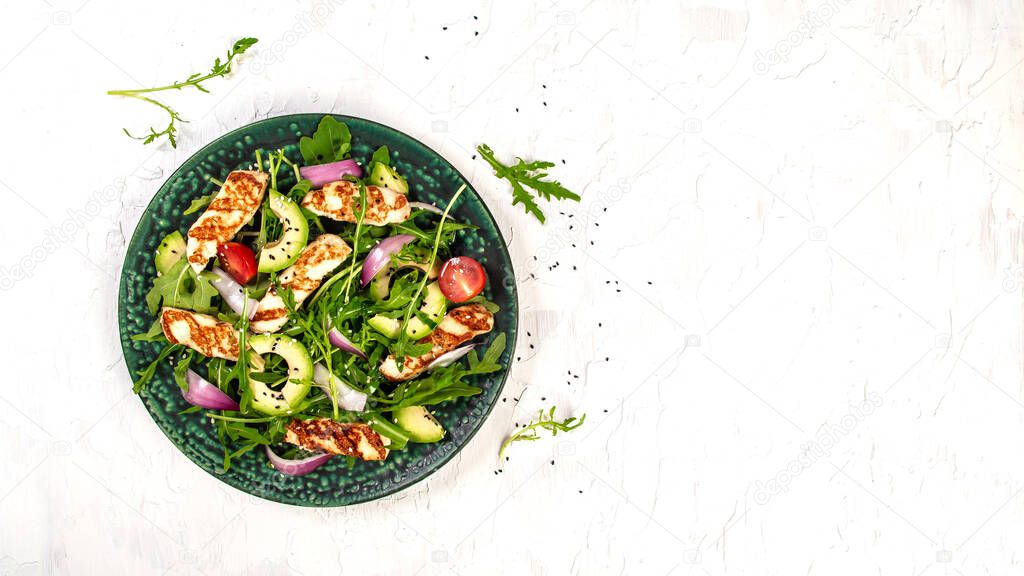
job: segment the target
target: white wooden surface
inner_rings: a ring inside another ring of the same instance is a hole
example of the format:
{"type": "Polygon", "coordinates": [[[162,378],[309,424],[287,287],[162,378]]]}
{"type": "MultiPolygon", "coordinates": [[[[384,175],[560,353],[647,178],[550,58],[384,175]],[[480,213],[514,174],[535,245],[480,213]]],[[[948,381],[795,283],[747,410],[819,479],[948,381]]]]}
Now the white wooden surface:
{"type": "Polygon", "coordinates": [[[534,3],[260,3],[7,0],[0,23],[0,197],[4,382],[0,390],[0,573],[415,574],[1008,574],[1022,572],[1024,404],[1021,316],[1024,305],[1021,4],[1014,2],[653,2],[550,0],[534,3]],[[165,439],[133,396],[117,340],[115,289],[126,241],[154,191],[182,160],[213,138],[259,118],[308,110],[370,117],[413,134],[442,153],[470,177],[508,233],[520,283],[522,334],[506,397],[471,444],[437,475],[394,498],[346,509],[308,510],[264,502],[237,492],[193,466],[165,439]],[[188,120],[177,149],[140,145],[119,133],[162,121],[157,109],[104,95],[105,89],[160,84],[203,69],[233,38],[259,36],[258,49],[232,78],[209,83],[213,93],[168,95],[188,120]],[[507,190],[471,153],[480,141],[499,152],[557,160],[556,177],[584,194],[581,205],[549,205],[546,227],[511,206],[507,190]],[[566,413],[588,413],[587,427],[561,440],[516,447],[496,477],[496,449],[515,422],[554,402],[566,413]]]}

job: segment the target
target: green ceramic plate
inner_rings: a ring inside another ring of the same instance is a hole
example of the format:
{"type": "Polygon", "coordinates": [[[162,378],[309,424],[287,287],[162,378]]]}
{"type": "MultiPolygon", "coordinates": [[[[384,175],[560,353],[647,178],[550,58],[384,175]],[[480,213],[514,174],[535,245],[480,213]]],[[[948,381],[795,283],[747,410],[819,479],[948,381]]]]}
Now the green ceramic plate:
{"type": "MultiPolygon", "coordinates": [[[[183,399],[168,366],[162,367],[140,398],[164,434],[193,462],[219,479],[249,494],[283,503],[318,507],[349,505],[379,498],[406,488],[439,469],[470,441],[494,406],[504,384],[515,345],[517,326],[517,299],[513,269],[506,246],[491,213],[467,180],[444,158],[415,139],[399,131],[366,119],[335,115],[350,127],[353,137],[352,156],[365,165],[377,145],[388,145],[394,166],[410,181],[410,198],[444,205],[461,184],[469,185],[452,214],[454,218],[480,226],[476,232],[460,233],[454,252],[474,257],[485,267],[488,275],[487,297],[501,306],[490,339],[500,332],[507,334],[508,344],[501,362],[506,368],[500,373],[474,377],[483,394],[438,406],[435,414],[450,434],[441,442],[392,452],[385,463],[360,462],[350,469],[343,458],[335,458],[308,476],[296,478],[280,474],[268,466],[265,455],[255,450],[234,461],[228,473],[220,473],[224,453],[211,425],[199,414],[178,414],[189,406],[183,399]]],[[[300,158],[297,149],[298,136],[313,134],[322,114],[298,114],[262,120],[226,134],[191,156],[162,186],[145,211],[129,244],[120,280],[119,329],[126,365],[133,376],[155,359],[160,345],[133,341],[130,336],[147,331],[153,320],[143,299],[155,275],[153,255],[159,240],[173,230],[185,231],[198,215],[182,216],[182,212],[191,200],[214,189],[205,177],[223,178],[229,171],[250,165],[256,149],[271,150],[283,147],[292,158],[300,158]]],[[[293,182],[286,181],[278,187],[285,189],[293,182]]]]}

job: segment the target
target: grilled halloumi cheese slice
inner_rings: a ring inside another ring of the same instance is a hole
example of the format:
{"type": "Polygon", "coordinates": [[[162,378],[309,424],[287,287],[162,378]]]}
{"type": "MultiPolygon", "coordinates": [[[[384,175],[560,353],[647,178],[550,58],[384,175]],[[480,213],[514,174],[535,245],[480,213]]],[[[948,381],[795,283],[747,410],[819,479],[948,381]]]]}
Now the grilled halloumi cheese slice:
{"type": "Polygon", "coordinates": [[[222,358],[236,362],[239,354],[239,331],[230,323],[221,321],[212,316],[176,308],[164,307],[161,313],[161,326],[166,339],[173,344],[180,344],[195,350],[204,356],[222,358]]]}
{"type": "Polygon", "coordinates": [[[207,264],[216,254],[219,245],[231,240],[240,229],[250,221],[261,203],[268,180],[268,176],[265,172],[251,171],[234,171],[229,173],[222,187],[205,211],[192,226],[188,232],[186,252],[190,265],[198,272],[204,269],[207,264]]]}
{"type": "MultiPolygon", "coordinates": [[[[280,285],[291,289],[297,307],[319,287],[324,277],[341,265],[351,253],[351,249],[344,240],[334,234],[323,234],[305,247],[293,265],[283,271],[279,277],[280,285]]],[[[278,294],[275,287],[271,287],[261,300],[250,322],[250,330],[259,333],[275,332],[287,323],[287,309],[283,300],[278,294]]]]}
{"type": "Polygon", "coordinates": [[[389,451],[384,445],[387,441],[365,423],[340,423],[325,417],[307,420],[294,420],[287,425],[284,441],[311,451],[358,457],[364,460],[377,461],[386,459],[389,451]]]}
{"type": "MultiPolygon", "coordinates": [[[[343,222],[356,223],[358,219],[354,209],[360,205],[358,185],[347,181],[338,181],[327,184],[321,189],[309,191],[303,199],[301,205],[315,214],[343,222]]],[[[408,200],[405,195],[387,188],[367,185],[367,209],[363,220],[364,224],[379,226],[403,222],[409,218],[411,211],[408,200]]]]}
{"type": "Polygon", "coordinates": [[[380,371],[385,378],[395,382],[408,380],[421,374],[429,364],[442,355],[458,347],[479,335],[490,332],[493,327],[493,315],[481,304],[469,304],[450,310],[430,335],[420,340],[419,343],[432,343],[432,349],[423,355],[414,357],[406,356],[401,370],[399,370],[394,355],[389,355],[381,364],[380,371]]]}

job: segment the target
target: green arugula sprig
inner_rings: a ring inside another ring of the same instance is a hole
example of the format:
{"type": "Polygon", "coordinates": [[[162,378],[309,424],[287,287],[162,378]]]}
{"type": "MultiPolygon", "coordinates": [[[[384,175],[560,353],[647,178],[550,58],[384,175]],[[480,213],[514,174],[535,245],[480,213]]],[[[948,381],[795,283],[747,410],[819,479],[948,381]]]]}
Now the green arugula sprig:
{"type": "MultiPolygon", "coordinates": [[[[429,278],[427,274],[424,274],[419,286],[404,313],[402,322],[400,326],[400,333],[398,341],[393,349],[400,369],[403,364],[409,344],[409,339],[407,328],[416,308],[420,303],[420,298],[429,278]]],[[[449,213],[467,186],[463,184],[454,194],[444,210],[438,224],[432,252],[427,264],[427,269],[431,269],[436,261],[441,237],[445,222],[448,218],[449,213]]]]}
{"type": "Polygon", "coordinates": [[[215,309],[212,302],[214,297],[218,296],[218,292],[210,282],[211,273],[206,271],[197,274],[189,263],[187,258],[181,258],[165,273],[154,279],[153,286],[146,295],[145,299],[150,311],[155,317],[161,306],[181,308],[202,312],[209,312],[215,309]]]}
{"type": "Polygon", "coordinates": [[[535,441],[541,438],[539,430],[549,430],[552,436],[556,436],[560,432],[566,433],[576,429],[583,425],[587,414],[583,414],[580,418],[570,417],[560,422],[554,418],[555,406],[552,406],[546,413],[542,408],[539,412],[537,421],[530,423],[517,431],[504,441],[499,452],[499,460],[503,457],[506,450],[513,442],[524,441],[535,441]]]}
{"type": "Polygon", "coordinates": [[[205,93],[210,93],[202,83],[213,78],[227,76],[232,70],[232,64],[236,58],[257,42],[256,38],[247,37],[237,40],[228,51],[224,61],[217,57],[208,73],[194,73],[184,80],[163,86],[138,89],[112,90],[108,91],[108,95],[122,96],[136,99],[150,103],[164,110],[169,116],[168,125],[159,132],[150,126],[148,134],[141,136],[132,135],[126,128],[122,129],[126,135],[134,139],[142,140],[144,144],[149,144],[162,137],[166,136],[172,147],[176,147],[177,139],[177,122],[183,123],[187,122],[178,112],[169,106],[157,100],[143,95],[150,93],[171,90],[180,90],[191,87],[205,93]]]}
{"type": "Polygon", "coordinates": [[[477,149],[483,159],[487,161],[493,168],[497,177],[508,180],[512,187],[513,205],[522,204],[526,212],[535,216],[541,223],[545,223],[545,216],[535,200],[535,196],[527,188],[534,190],[538,196],[546,200],[561,199],[579,201],[580,196],[568,190],[557,181],[545,180],[548,176],[546,170],[554,166],[554,163],[543,161],[526,162],[521,158],[516,157],[517,163],[508,167],[496,159],[492,150],[487,144],[480,144],[477,149]]]}
{"type": "Polygon", "coordinates": [[[338,121],[331,116],[324,116],[319,123],[317,128],[312,137],[303,136],[299,142],[300,152],[306,165],[318,165],[342,160],[348,158],[351,147],[351,134],[347,125],[338,121]]]}

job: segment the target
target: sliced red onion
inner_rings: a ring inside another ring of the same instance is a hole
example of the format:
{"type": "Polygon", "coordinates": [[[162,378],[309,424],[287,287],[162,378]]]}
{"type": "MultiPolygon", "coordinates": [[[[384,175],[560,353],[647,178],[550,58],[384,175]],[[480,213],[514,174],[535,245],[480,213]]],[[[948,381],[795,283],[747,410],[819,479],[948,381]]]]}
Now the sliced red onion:
{"type": "Polygon", "coordinates": [[[463,357],[476,347],[476,344],[470,344],[450,351],[438,357],[427,366],[426,370],[429,371],[435,369],[449,366],[463,357]]]}
{"type": "Polygon", "coordinates": [[[329,453],[319,454],[302,459],[291,460],[280,457],[267,446],[266,449],[267,456],[274,468],[284,474],[295,476],[303,476],[313,471],[330,459],[334,455],[329,453]]]}
{"type": "Polygon", "coordinates": [[[391,260],[391,255],[399,251],[407,244],[415,240],[415,236],[404,234],[387,238],[378,243],[368,254],[364,262],[361,273],[361,287],[367,286],[374,277],[382,270],[390,264],[391,260]]]}
{"type": "Polygon", "coordinates": [[[188,390],[182,394],[186,401],[195,406],[207,409],[218,410],[228,410],[235,411],[239,410],[239,404],[216,386],[204,379],[189,368],[186,375],[188,390]]]}
{"type": "Polygon", "coordinates": [[[331,328],[328,334],[329,341],[333,346],[366,359],[367,357],[364,351],[363,351],[353,343],[336,328],[331,328]]]}
{"type": "Polygon", "coordinates": [[[314,367],[313,381],[319,387],[330,397],[332,381],[334,386],[335,398],[339,406],[348,411],[361,412],[365,409],[367,399],[367,395],[352,388],[339,378],[333,374],[321,363],[316,363],[314,367]]]}
{"type": "Polygon", "coordinates": [[[210,282],[232,310],[238,314],[242,314],[243,309],[247,312],[250,319],[254,316],[257,310],[259,302],[251,298],[246,299],[244,291],[241,285],[237,282],[225,271],[219,268],[215,267],[211,271],[218,277],[210,282]]]}
{"type": "Polygon", "coordinates": [[[423,202],[409,202],[408,205],[412,208],[420,209],[425,211],[430,212],[437,214],[443,214],[443,210],[431,204],[423,202]]]}
{"type": "Polygon", "coordinates": [[[309,166],[303,166],[299,168],[299,173],[302,178],[310,181],[314,188],[319,188],[328,183],[341,180],[344,175],[351,175],[361,179],[363,173],[362,169],[354,159],[348,159],[325,164],[309,166]]]}

